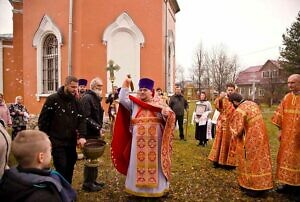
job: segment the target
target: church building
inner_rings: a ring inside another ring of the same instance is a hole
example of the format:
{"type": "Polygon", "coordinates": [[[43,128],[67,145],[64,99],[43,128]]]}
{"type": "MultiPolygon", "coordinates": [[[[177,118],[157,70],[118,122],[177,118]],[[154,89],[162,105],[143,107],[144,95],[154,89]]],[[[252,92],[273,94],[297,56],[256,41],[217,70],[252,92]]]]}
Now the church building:
{"type": "Polygon", "coordinates": [[[79,78],[84,78],[89,81],[95,77],[100,77],[104,84],[104,93],[110,93],[112,86],[108,65],[109,61],[114,61],[113,66],[120,66],[119,70],[114,72],[114,85],[121,86],[127,74],[131,75],[136,90],[138,81],[141,77],[148,77],[155,80],[155,87],[160,87],[172,94],[175,78],[175,28],[176,20],[175,16],[180,10],[177,0],[114,0],[110,1],[98,0],[32,0],[28,1],[18,0],[10,0],[13,10],[13,35],[0,35],[0,92],[4,93],[6,102],[14,102],[14,98],[19,95],[24,96],[24,103],[31,113],[39,113],[46,97],[55,92],[64,82],[64,78],[69,75],[73,75],[79,78]]]}

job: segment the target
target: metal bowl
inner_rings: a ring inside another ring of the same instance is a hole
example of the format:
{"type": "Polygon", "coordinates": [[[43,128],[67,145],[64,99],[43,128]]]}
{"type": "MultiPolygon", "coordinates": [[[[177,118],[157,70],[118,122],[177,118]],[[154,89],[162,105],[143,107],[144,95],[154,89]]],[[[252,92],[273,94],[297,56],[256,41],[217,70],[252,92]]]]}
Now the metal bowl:
{"type": "Polygon", "coordinates": [[[83,148],[83,153],[86,158],[92,160],[96,159],[102,156],[103,155],[106,143],[104,140],[98,139],[88,139],[83,148]]]}

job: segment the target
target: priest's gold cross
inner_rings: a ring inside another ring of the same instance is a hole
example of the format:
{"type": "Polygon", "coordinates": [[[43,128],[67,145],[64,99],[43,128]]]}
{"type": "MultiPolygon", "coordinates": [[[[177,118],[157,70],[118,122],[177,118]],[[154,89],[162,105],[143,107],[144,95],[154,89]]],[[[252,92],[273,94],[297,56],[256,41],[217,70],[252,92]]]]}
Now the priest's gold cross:
{"type": "Polygon", "coordinates": [[[113,82],[115,79],[115,77],[114,72],[119,70],[120,68],[120,66],[116,64],[115,64],[113,60],[109,60],[108,63],[106,70],[109,71],[110,77],[109,79],[113,82]]]}

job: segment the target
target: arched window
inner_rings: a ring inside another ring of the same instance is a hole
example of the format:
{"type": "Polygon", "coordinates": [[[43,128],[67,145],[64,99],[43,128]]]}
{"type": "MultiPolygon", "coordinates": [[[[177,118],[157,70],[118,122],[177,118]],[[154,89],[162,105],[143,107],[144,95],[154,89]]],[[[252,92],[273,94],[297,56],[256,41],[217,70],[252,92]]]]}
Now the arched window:
{"type": "Polygon", "coordinates": [[[43,51],[42,78],[42,84],[43,88],[42,90],[44,94],[52,93],[56,91],[58,88],[58,43],[56,38],[54,34],[50,34],[46,36],[43,46],[43,51]]]}
{"type": "Polygon", "coordinates": [[[165,78],[167,82],[166,84],[167,84],[166,88],[168,93],[173,93],[174,79],[175,61],[175,48],[174,35],[172,30],[168,30],[168,46],[167,53],[166,53],[168,57],[167,58],[167,70],[166,68],[167,74],[167,78],[165,78]]]}
{"type": "Polygon", "coordinates": [[[33,45],[36,49],[37,69],[37,90],[36,97],[39,102],[41,97],[47,97],[52,93],[56,91],[61,84],[61,57],[62,35],[59,29],[47,14],[42,19],[33,39],[33,45]]]}
{"type": "MultiPolygon", "coordinates": [[[[112,60],[117,64],[122,67],[120,70],[115,73],[116,78],[124,78],[130,72],[136,72],[131,77],[134,83],[138,83],[140,76],[140,61],[141,57],[140,50],[144,43],[144,37],[141,31],[134,22],[132,18],[125,12],[124,12],[111,24],[105,29],[102,40],[105,45],[107,45],[107,61],[112,60]]],[[[118,86],[122,86],[121,79],[117,79],[114,84],[118,86]]],[[[107,85],[107,92],[111,92],[111,85],[107,85]]],[[[107,79],[109,82],[109,73],[107,73],[107,79]]]]}

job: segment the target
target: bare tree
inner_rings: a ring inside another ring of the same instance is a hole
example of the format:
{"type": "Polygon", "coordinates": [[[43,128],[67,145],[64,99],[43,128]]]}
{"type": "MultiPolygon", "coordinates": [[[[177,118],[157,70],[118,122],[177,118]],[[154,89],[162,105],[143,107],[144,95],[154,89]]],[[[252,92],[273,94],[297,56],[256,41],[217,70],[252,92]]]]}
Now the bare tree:
{"type": "Polygon", "coordinates": [[[233,82],[237,79],[238,71],[238,56],[235,54],[231,59],[231,63],[232,67],[231,65],[232,75],[231,73],[232,78],[232,82],[233,82]]]}
{"type": "Polygon", "coordinates": [[[196,79],[197,75],[196,77],[196,71],[194,67],[192,67],[188,69],[189,76],[190,80],[194,83],[197,83],[197,77],[196,79]]]}
{"type": "Polygon", "coordinates": [[[220,93],[225,87],[226,83],[230,82],[234,82],[237,76],[238,63],[238,59],[236,55],[230,57],[225,48],[221,45],[214,47],[210,53],[204,50],[202,43],[200,43],[196,50],[194,59],[194,63],[193,67],[189,69],[189,75],[192,81],[197,84],[198,91],[202,91],[205,88],[210,89],[212,87],[220,93]]]}
{"type": "Polygon", "coordinates": [[[195,51],[194,64],[190,72],[191,72],[192,75],[191,75],[193,79],[192,80],[196,83],[197,83],[198,90],[200,93],[201,89],[201,85],[203,77],[203,76],[205,69],[205,54],[206,54],[203,48],[203,46],[201,42],[195,51]]]}
{"type": "Polygon", "coordinates": [[[225,89],[225,87],[226,83],[235,81],[237,74],[237,70],[238,66],[237,61],[237,56],[233,56],[233,57],[229,56],[224,47],[221,45],[222,46],[215,47],[212,51],[212,52],[208,57],[208,63],[210,71],[210,75],[212,78],[212,83],[214,88],[220,93],[221,91],[225,89]]]}
{"type": "Polygon", "coordinates": [[[213,89],[212,82],[212,78],[211,74],[212,75],[210,66],[209,57],[208,53],[206,53],[205,56],[205,60],[203,76],[203,83],[206,89],[207,87],[208,91],[205,93],[207,93],[207,97],[210,99],[214,98],[213,97],[211,93],[212,93],[211,90],[213,89]]]}
{"type": "Polygon", "coordinates": [[[176,69],[175,78],[177,84],[178,82],[183,89],[184,85],[185,75],[184,76],[185,71],[183,67],[184,66],[178,65],[177,65],[176,69]]]}

